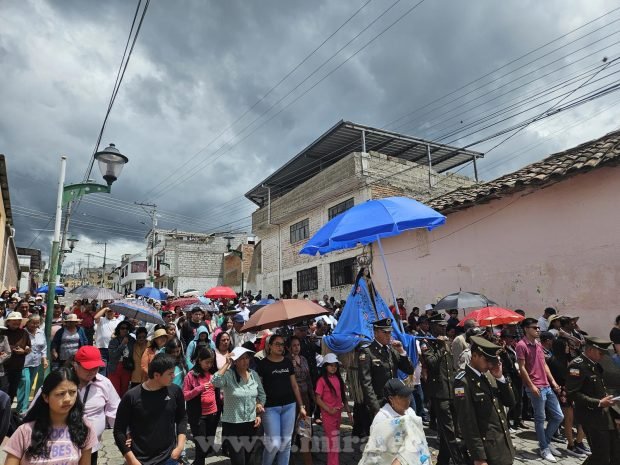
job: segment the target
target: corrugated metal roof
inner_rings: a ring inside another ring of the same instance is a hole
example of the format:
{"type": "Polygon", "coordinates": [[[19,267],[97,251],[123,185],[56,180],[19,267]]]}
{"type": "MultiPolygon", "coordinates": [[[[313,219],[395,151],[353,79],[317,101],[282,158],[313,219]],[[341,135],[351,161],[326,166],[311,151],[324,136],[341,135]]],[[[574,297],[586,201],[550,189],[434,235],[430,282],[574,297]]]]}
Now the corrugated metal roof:
{"type": "Polygon", "coordinates": [[[472,206],[507,196],[524,189],[535,187],[539,188],[572,176],[590,171],[603,166],[614,166],[620,164],[620,129],[598,139],[581,144],[565,151],[554,154],[540,161],[486,183],[458,189],[429,201],[428,205],[444,214],[468,208],[472,206]]]}
{"type": "Polygon", "coordinates": [[[427,147],[430,148],[432,169],[440,173],[469,162],[474,158],[484,157],[481,153],[429,141],[398,133],[383,130],[346,121],[340,121],[288,162],[244,195],[259,205],[264,204],[267,194],[267,186],[272,188],[271,196],[276,197],[282,195],[311,178],[326,168],[353,152],[362,152],[364,139],[367,152],[374,151],[428,166],[427,147]]]}

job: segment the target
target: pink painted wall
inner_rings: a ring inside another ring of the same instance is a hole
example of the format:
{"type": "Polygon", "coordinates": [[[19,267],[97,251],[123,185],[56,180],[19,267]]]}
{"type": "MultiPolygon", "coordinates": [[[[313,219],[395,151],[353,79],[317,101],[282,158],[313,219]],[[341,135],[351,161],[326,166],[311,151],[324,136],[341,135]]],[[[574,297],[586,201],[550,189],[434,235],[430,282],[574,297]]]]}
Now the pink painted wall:
{"type": "MultiPolygon", "coordinates": [[[[407,309],[436,301],[442,296],[460,289],[481,292],[508,309],[523,308],[528,316],[539,317],[546,306],[554,306],[559,312],[580,315],[579,325],[591,334],[607,338],[615,318],[620,312],[620,215],[618,211],[620,200],[620,167],[600,169],[568,179],[546,188],[520,193],[448,215],[446,224],[433,231],[411,231],[382,242],[396,295],[405,297],[407,309]]],[[[392,301],[377,247],[373,245],[374,261],[374,280],[385,299],[392,301]]]]}

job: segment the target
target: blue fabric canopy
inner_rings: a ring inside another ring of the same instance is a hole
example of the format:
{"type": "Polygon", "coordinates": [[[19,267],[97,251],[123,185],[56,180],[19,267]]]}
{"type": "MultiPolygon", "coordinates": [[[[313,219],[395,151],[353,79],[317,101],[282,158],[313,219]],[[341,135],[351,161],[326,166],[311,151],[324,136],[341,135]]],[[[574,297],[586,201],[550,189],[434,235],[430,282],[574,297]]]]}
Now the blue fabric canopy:
{"type": "MultiPolygon", "coordinates": [[[[48,284],[46,284],[36,289],[35,293],[45,293],[47,294],[49,289],[48,284]]],[[[64,296],[65,294],[65,288],[61,286],[56,286],[55,289],[55,294],[59,296],[64,296]]]]}
{"type": "MultiPolygon", "coordinates": [[[[402,332],[396,320],[392,316],[391,311],[380,295],[376,293],[375,300],[378,316],[374,312],[369,292],[365,280],[361,279],[357,286],[353,286],[336,326],[331,335],[325,336],[323,340],[331,351],[337,354],[343,354],[353,351],[362,342],[371,342],[374,337],[372,323],[378,319],[392,318],[393,339],[401,341],[414,367],[418,364],[418,354],[416,348],[416,337],[402,332]]],[[[402,372],[400,377],[404,379],[406,375],[402,372]]]]}
{"type": "Polygon", "coordinates": [[[413,199],[405,197],[391,197],[371,200],[355,206],[339,215],[323,226],[305,245],[300,251],[300,254],[314,255],[328,253],[332,251],[351,248],[361,245],[366,245],[380,238],[395,236],[406,230],[420,228],[431,230],[445,223],[446,218],[435,210],[413,199]]]}
{"type": "Polygon", "coordinates": [[[144,287],[135,292],[135,295],[137,295],[160,301],[166,300],[167,296],[166,294],[162,292],[158,289],[154,287],[144,287]]]}

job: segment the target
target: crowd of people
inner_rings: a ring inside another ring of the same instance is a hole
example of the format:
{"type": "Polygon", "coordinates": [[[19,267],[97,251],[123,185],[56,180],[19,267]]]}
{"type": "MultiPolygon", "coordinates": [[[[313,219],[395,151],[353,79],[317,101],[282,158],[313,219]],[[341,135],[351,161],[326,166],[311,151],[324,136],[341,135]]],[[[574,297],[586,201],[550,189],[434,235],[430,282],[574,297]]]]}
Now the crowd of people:
{"type": "MultiPolygon", "coordinates": [[[[353,433],[365,445],[360,463],[432,463],[423,427],[433,428],[439,435],[438,465],[510,465],[515,458],[512,436],[532,420],[541,459],[554,463],[562,454],[583,458],[589,464],[620,464],[619,418],[615,402],[620,386],[606,385],[601,362],[614,347],[620,354],[620,316],[607,341],[589,336],[579,328],[577,316],[563,315],[548,307],[540,318],[527,317],[521,309],[522,322],[481,328],[475,320],[460,321],[458,309],[437,313],[432,304],[407,311],[403,298],[391,309],[392,317],[373,322],[373,340],[361,342],[347,359],[328,352],[321,339],[332,332],[347,304],[325,295],[318,303],[330,310],[329,314],[294,325],[255,333],[242,331],[260,294],[247,292],[235,299],[182,309],[171,295],[165,302],[153,302],[165,324],[145,323],[116,314],[105,302],[74,301],[71,305],[54,304],[49,355],[43,328],[47,311],[42,296],[18,295],[5,291],[0,297],[0,390],[0,436],[11,430],[5,449],[9,465],[34,463],[45,457],[52,463],[96,464],[103,431],[112,426],[115,443],[129,465],[171,465],[187,461],[187,433],[194,445],[194,465],[204,465],[207,456],[217,453],[228,456],[233,464],[289,464],[292,445],[297,444],[304,465],[311,465],[318,443],[327,456],[327,465],[338,465],[341,451],[340,427],[344,417],[353,425],[353,433]],[[392,334],[394,318],[415,341],[414,358],[392,334]],[[222,450],[216,450],[215,439],[217,427],[221,426],[222,450]],[[323,443],[313,436],[317,425],[322,425],[323,443]],[[53,369],[44,379],[42,370],[53,369]]],[[[612,364],[620,366],[619,357],[609,357],[612,364]]]]}

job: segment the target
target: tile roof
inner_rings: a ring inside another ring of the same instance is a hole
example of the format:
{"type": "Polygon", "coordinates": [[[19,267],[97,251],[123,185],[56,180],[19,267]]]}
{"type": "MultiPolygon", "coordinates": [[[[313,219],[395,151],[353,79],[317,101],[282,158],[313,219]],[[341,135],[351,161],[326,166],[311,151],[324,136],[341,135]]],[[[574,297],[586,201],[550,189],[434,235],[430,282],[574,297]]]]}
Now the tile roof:
{"type": "Polygon", "coordinates": [[[530,188],[538,188],[551,184],[578,174],[584,173],[603,166],[612,166],[620,164],[620,130],[616,130],[598,139],[587,142],[562,152],[551,155],[543,160],[526,166],[518,170],[488,182],[467,187],[460,188],[426,202],[430,206],[444,214],[464,209],[512,194],[519,191],[530,188]]]}

